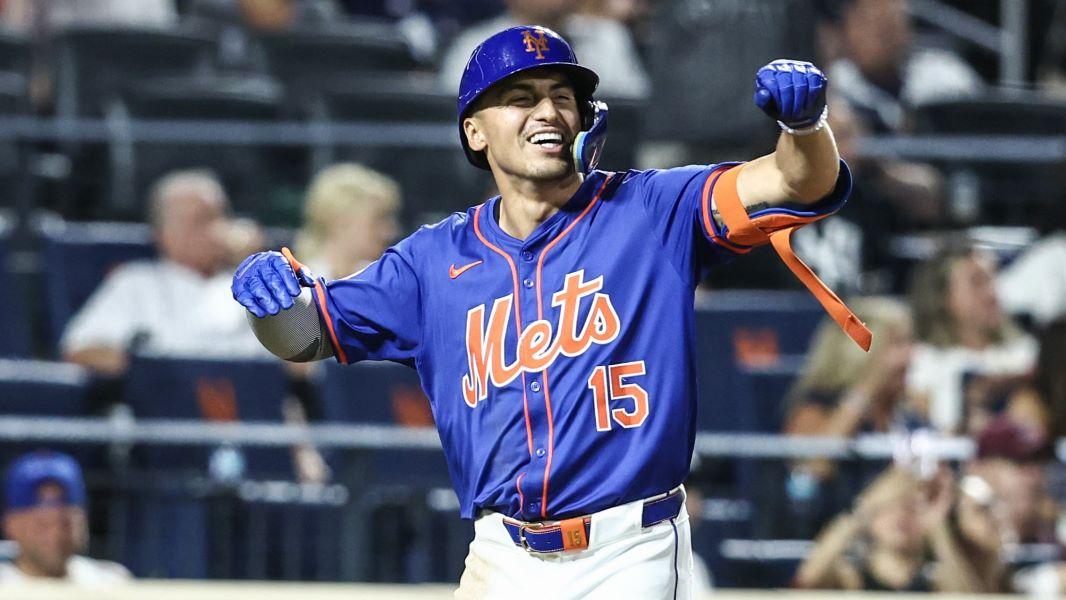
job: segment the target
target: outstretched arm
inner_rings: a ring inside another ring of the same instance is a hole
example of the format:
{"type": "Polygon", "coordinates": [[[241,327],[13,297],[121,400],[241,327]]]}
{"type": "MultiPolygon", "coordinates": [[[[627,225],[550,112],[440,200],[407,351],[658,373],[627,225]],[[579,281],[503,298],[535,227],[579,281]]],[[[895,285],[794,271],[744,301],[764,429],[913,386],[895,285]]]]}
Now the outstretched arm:
{"type": "Polygon", "coordinates": [[[827,79],[817,67],[810,63],[788,60],[777,60],[760,69],[756,76],[755,103],[769,116],[777,121],[783,130],[774,152],[747,163],[741,167],[737,183],[738,195],[749,213],[783,203],[812,204],[832,193],[837,181],[840,158],[832,132],[826,122],[826,97],[827,79]]]}

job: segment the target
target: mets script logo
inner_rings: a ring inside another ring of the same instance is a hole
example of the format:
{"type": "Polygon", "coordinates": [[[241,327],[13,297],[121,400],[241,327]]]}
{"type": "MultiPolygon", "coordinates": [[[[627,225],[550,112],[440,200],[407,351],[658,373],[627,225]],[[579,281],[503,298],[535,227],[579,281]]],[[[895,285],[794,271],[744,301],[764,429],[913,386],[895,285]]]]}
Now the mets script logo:
{"type": "Polygon", "coordinates": [[[559,320],[557,330],[546,320],[537,320],[526,326],[519,336],[515,360],[512,364],[506,364],[505,341],[512,314],[513,294],[494,300],[486,329],[484,304],[468,310],[466,336],[469,371],[462,379],[464,400],[472,408],[480,401],[486,399],[489,385],[501,387],[513,381],[524,372],[539,372],[551,365],[559,355],[577,356],[582,354],[594,344],[606,344],[617,338],[621,328],[619,318],[608,295],[600,292],[603,286],[603,276],[598,277],[588,282],[584,282],[584,269],[567,275],[562,290],[552,295],[551,305],[559,308],[559,320]],[[577,320],[584,299],[592,295],[591,306],[584,322],[579,326],[577,320]]]}
{"type": "Polygon", "coordinates": [[[536,36],[532,30],[523,30],[523,40],[527,53],[536,52],[536,59],[545,59],[543,52],[549,51],[548,42],[543,31],[536,31],[536,36]]]}

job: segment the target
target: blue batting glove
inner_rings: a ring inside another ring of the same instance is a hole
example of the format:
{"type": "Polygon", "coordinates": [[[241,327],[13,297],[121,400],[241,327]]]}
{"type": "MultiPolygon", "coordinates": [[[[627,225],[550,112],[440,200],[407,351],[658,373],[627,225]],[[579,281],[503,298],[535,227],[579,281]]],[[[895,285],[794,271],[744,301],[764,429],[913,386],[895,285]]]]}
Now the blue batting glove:
{"type": "Polygon", "coordinates": [[[812,63],[779,58],[758,70],[756,75],[754,99],[756,105],[768,115],[790,129],[801,129],[817,124],[821,118],[826,106],[826,92],[828,81],[824,74],[812,63]]]}
{"type": "Polygon", "coordinates": [[[233,298],[259,319],[268,315],[274,315],[293,306],[293,298],[300,294],[302,283],[313,282],[301,265],[300,269],[302,277],[300,277],[283,254],[275,251],[253,253],[239,265],[234,275],[231,288],[233,298]]]}

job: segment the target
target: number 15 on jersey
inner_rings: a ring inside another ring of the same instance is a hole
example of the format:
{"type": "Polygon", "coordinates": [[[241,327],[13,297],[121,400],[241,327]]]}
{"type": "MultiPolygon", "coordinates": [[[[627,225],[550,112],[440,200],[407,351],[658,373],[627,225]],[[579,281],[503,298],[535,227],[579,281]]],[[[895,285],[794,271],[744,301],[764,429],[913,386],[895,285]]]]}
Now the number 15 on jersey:
{"type": "Polygon", "coordinates": [[[612,426],[611,420],[624,428],[633,428],[641,426],[648,417],[649,408],[647,391],[637,383],[626,383],[626,378],[646,375],[645,361],[635,361],[596,367],[588,380],[588,386],[593,392],[597,431],[610,431],[612,426]],[[631,400],[630,406],[611,408],[611,401],[631,400]]]}

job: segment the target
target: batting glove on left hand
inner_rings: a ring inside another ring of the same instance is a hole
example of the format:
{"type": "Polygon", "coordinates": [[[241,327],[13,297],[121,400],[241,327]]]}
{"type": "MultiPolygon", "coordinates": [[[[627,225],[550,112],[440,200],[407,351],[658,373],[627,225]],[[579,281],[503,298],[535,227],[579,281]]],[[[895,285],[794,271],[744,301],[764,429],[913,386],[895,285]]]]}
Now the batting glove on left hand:
{"type": "Polygon", "coordinates": [[[754,99],[756,105],[767,114],[789,129],[801,129],[815,125],[822,119],[826,104],[826,92],[828,81],[824,74],[814,65],[808,62],[784,59],[780,59],[772,62],[758,70],[756,75],[754,99]]]}
{"type": "Polygon", "coordinates": [[[283,253],[273,251],[255,253],[246,258],[238,267],[233,278],[231,290],[233,298],[258,318],[276,314],[293,306],[293,298],[300,295],[301,286],[314,287],[314,279],[301,264],[294,259],[287,248],[283,248],[283,253]]]}

